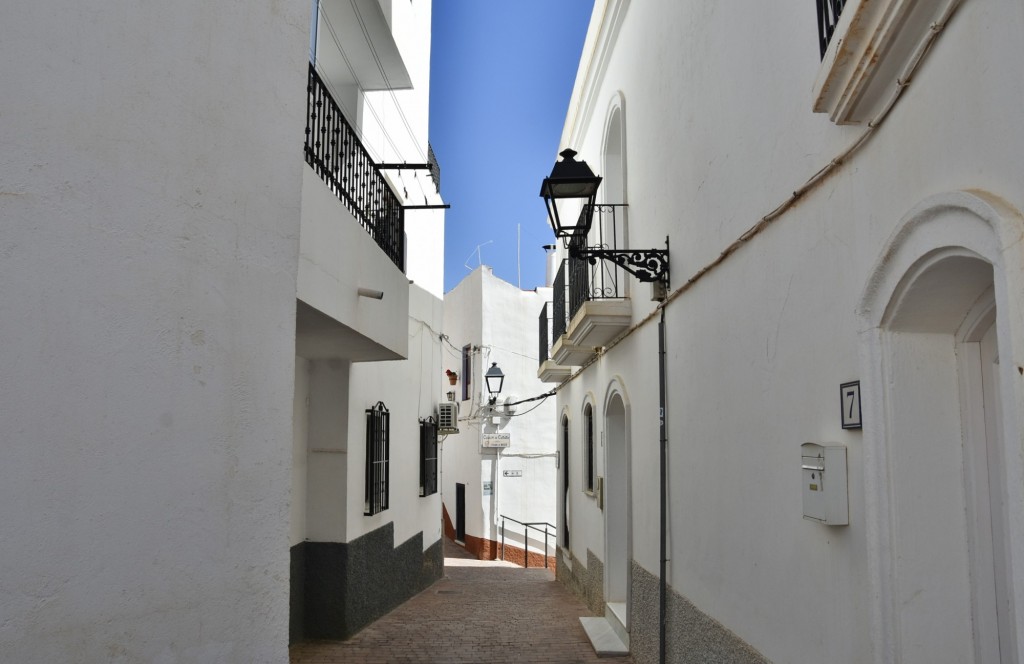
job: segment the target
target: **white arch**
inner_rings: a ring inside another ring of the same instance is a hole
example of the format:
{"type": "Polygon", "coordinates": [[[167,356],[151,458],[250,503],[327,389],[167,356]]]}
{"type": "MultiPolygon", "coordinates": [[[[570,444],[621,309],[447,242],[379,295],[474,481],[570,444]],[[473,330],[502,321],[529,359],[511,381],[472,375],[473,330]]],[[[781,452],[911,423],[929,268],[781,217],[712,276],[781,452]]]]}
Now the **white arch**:
{"type": "MultiPolygon", "coordinates": [[[[1020,295],[1024,281],[1024,253],[1021,248],[1024,220],[1019,212],[992,194],[975,190],[938,194],[925,200],[905,215],[871,272],[857,310],[861,323],[861,372],[865,382],[862,393],[865,521],[872,606],[871,625],[875,662],[899,662],[900,652],[898,617],[893,553],[895,520],[894,488],[890,464],[891,448],[885,391],[886,327],[915,324],[913,320],[896,318],[908,285],[943,260],[978,259],[991,265],[1000,353],[1014,369],[1024,366],[1024,304],[1020,295]]],[[[1011,570],[1024,570],[1024,469],[1020,460],[1023,402],[1020,380],[1012,380],[1019,371],[1005,370],[999,374],[1005,408],[1001,419],[1008,452],[1004,478],[1007,489],[1008,534],[1011,570]]],[[[1024,583],[1016,582],[1011,592],[1016,609],[1016,633],[1024,633],[1024,583]]]]}

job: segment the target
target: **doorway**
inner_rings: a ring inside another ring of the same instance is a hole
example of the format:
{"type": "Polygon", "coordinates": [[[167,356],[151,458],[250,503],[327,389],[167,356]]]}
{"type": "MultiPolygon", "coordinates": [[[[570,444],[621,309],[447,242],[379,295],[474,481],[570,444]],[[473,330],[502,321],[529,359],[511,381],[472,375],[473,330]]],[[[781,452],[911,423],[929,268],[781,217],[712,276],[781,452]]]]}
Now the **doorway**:
{"type": "Polygon", "coordinates": [[[883,378],[891,499],[894,523],[891,552],[897,640],[901,662],[965,661],[1011,663],[1017,661],[1007,556],[1004,463],[995,303],[992,265],[967,250],[951,248],[928,253],[909,269],[892,298],[883,325],[883,378]]]}
{"type": "Polygon", "coordinates": [[[569,518],[570,512],[569,503],[570,499],[569,440],[569,420],[564,415],[561,421],[562,467],[561,522],[562,520],[561,544],[567,552],[570,548],[570,529],[569,518]]]}
{"type": "Polygon", "coordinates": [[[629,462],[625,405],[620,394],[614,393],[607,402],[605,425],[606,439],[605,490],[605,517],[606,523],[605,554],[606,601],[616,614],[622,616],[623,626],[628,629],[628,612],[630,565],[629,482],[629,462]]]}
{"type": "Polygon", "coordinates": [[[461,544],[465,544],[465,513],[466,509],[465,496],[465,484],[456,483],[456,508],[455,521],[456,541],[461,544]]]}

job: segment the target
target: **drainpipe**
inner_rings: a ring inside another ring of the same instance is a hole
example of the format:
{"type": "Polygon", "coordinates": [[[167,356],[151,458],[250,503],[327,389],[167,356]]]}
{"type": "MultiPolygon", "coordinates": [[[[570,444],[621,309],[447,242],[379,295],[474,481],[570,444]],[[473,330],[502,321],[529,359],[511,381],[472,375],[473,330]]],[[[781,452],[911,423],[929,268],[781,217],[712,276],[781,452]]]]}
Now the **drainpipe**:
{"type": "Polygon", "coordinates": [[[659,350],[659,404],[660,426],[660,573],[659,622],[659,664],[666,664],[667,582],[666,578],[667,560],[667,450],[666,373],[666,354],[665,309],[663,305],[658,328],[659,350]]]}

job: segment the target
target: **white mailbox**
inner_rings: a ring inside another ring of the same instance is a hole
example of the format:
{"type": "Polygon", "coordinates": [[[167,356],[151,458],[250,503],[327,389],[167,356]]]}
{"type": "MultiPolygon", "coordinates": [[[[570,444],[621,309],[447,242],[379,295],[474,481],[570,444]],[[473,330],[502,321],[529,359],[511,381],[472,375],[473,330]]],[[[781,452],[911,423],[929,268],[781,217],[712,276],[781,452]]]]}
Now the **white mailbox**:
{"type": "Polygon", "coordinates": [[[812,443],[805,443],[801,447],[802,477],[803,517],[827,525],[848,525],[847,457],[845,445],[823,445],[812,443]]]}

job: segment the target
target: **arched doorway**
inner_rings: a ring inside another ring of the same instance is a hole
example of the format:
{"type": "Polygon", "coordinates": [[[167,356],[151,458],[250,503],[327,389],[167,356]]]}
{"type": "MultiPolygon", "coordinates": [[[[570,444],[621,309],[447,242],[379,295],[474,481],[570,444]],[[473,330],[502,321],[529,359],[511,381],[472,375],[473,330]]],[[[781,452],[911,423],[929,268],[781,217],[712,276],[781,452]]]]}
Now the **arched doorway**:
{"type": "Polygon", "coordinates": [[[570,510],[570,478],[569,433],[569,417],[563,414],[560,424],[560,437],[561,457],[560,461],[562,469],[560,502],[559,507],[559,514],[562,526],[560,533],[560,544],[566,551],[570,551],[570,531],[571,525],[569,520],[570,510]]]}
{"type": "Polygon", "coordinates": [[[624,627],[628,630],[628,610],[631,546],[630,525],[629,446],[626,408],[622,396],[617,392],[613,392],[607,401],[605,410],[606,454],[604,490],[605,494],[605,600],[624,627]]]}
{"type": "Polygon", "coordinates": [[[1021,486],[1021,459],[1014,451],[1021,437],[1015,413],[1020,395],[1010,361],[1000,362],[1000,349],[1011,348],[1021,307],[1009,275],[1021,274],[1021,257],[1004,249],[1006,240],[1016,242],[1024,217],[999,201],[971,191],[932,196],[909,213],[882,253],[861,300],[865,420],[863,441],[865,521],[872,589],[872,638],[877,662],[1020,662],[1017,611],[1022,585],[1013,571],[1019,564],[1021,486]]]}

